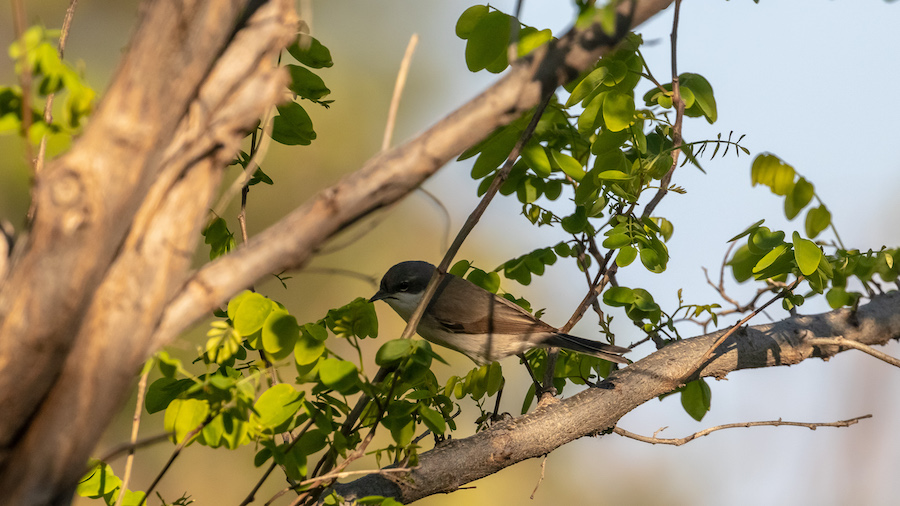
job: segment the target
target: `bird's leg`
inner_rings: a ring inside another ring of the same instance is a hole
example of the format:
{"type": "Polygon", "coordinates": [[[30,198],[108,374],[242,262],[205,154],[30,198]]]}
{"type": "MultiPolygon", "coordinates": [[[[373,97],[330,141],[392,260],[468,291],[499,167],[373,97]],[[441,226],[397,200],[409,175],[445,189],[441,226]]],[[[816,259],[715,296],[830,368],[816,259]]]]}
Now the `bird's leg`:
{"type": "Polygon", "coordinates": [[[492,422],[495,422],[500,419],[499,412],[499,408],[501,400],[504,385],[502,383],[498,391],[497,390],[495,405],[491,418],[492,422]]]}
{"type": "Polygon", "coordinates": [[[536,399],[539,403],[544,393],[550,393],[555,397],[555,390],[551,384],[545,388],[536,377],[536,376],[524,354],[523,353],[517,355],[525,366],[534,384],[536,399]]]}

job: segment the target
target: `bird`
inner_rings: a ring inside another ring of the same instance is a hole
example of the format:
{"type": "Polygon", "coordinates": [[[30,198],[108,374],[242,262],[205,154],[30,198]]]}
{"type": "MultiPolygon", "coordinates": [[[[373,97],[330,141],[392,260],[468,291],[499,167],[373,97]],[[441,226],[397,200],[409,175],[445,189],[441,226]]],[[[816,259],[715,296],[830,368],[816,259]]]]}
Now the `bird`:
{"type": "MultiPolygon", "coordinates": [[[[417,333],[427,341],[462,353],[479,365],[485,365],[512,355],[523,356],[524,352],[536,347],[557,347],[623,364],[629,361],[621,356],[630,349],[593,341],[559,332],[556,328],[536,318],[519,306],[468,281],[448,273],[444,277],[417,326],[417,333]]],[[[426,287],[435,270],[434,265],[423,261],[405,261],[392,266],[383,277],[378,291],[370,298],[370,302],[384,301],[407,322],[421,300],[426,287]]]]}

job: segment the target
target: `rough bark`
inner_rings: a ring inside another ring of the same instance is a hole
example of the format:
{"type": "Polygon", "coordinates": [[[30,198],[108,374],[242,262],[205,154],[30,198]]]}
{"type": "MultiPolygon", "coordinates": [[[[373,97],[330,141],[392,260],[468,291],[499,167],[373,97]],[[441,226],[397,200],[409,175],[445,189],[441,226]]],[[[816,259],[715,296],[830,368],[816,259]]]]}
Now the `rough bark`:
{"type": "Polygon", "coordinates": [[[130,389],[136,372],[152,350],[150,336],[161,311],[181,284],[222,171],[255,121],[280,98],[287,77],[273,67],[274,58],[296,33],[296,19],[289,0],[266,2],[148,2],[142,7],[140,25],[106,95],[82,137],[68,153],[47,167],[36,181],[35,217],[27,234],[18,241],[7,278],[0,289],[0,403],[4,411],[0,421],[0,502],[7,504],[67,504],[91,450],[130,389]]]}
{"type": "Polygon", "coordinates": [[[703,368],[695,370],[696,364],[724,331],[684,340],[668,346],[612,374],[597,388],[590,388],[569,398],[542,406],[527,415],[499,424],[468,438],[453,440],[420,455],[418,468],[407,474],[374,474],[334,487],[348,502],[369,495],[392,497],[405,504],[434,494],[451,492],[466,484],[489,475],[523,460],[542,456],[578,438],[596,435],[614,426],[619,419],[633,409],[698,377],[722,378],[731,372],[743,369],[792,365],[813,357],[827,358],[843,350],[833,346],[822,348],[809,344],[807,339],[838,337],[870,345],[881,345],[900,336],[900,294],[896,292],[876,298],[855,313],[847,309],[816,315],[793,317],[777,323],[742,328],[725,341],[703,368]]]}

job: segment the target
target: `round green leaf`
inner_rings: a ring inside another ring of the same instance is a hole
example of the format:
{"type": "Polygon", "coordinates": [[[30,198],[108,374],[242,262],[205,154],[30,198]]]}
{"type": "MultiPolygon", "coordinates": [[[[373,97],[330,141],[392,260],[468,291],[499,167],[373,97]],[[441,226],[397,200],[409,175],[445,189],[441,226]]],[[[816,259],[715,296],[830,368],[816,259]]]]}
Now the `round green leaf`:
{"type": "Polygon", "coordinates": [[[511,17],[499,11],[493,11],[481,17],[477,22],[468,37],[465,54],[466,63],[470,71],[477,72],[487,67],[505,54],[509,42],[511,23],[511,17]]]}
{"type": "Polygon", "coordinates": [[[275,428],[288,420],[296,414],[302,403],[301,393],[295,390],[290,384],[280,383],[265,391],[254,404],[255,415],[253,420],[262,430],[275,428]]]}
{"type": "MultiPolygon", "coordinates": [[[[187,435],[200,428],[209,413],[209,405],[207,401],[198,399],[176,399],[170,403],[165,413],[164,420],[164,427],[167,432],[172,433],[173,442],[180,443],[186,439],[187,435]]],[[[192,440],[197,437],[199,431],[191,436],[192,440]]]]}
{"type": "Polygon", "coordinates": [[[637,255],[637,249],[630,245],[625,245],[627,246],[622,247],[617,255],[615,260],[616,264],[620,267],[625,267],[629,265],[633,262],[637,255]]]}
{"type": "Polygon", "coordinates": [[[603,104],[603,119],[608,129],[614,132],[623,130],[629,126],[634,120],[635,105],[633,97],[629,95],[616,90],[611,90],[607,95],[603,104]]]}
{"type": "Polygon", "coordinates": [[[817,207],[810,209],[807,215],[805,225],[805,229],[807,237],[814,238],[831,224],[831,214],[823,204],[817,207]]]}
{"type": "Polygon", "coordinates": [[[396,339],[384,343],[379,349],[375,357],[376,364],[383,367],[395,364],[409,355],[415,347],[414,341],[407,339],[396,339]]]}
{"type": "Polygon", "coordinates": [[[243,336],[247,336],[261,329],[269,315],[276,307],[274,302],[260,294],[256,293],[252,293],[245,296],[235,312],[233,318],[233,323],[235,330],[243,336]]]}
{"type": "Polygon", "coordinates": [[[286,357],[292,352],[300,334],[300,327],[297,323],[296,319],[285,310],[278,309],[271,312],[264,324],[262,330],[262,342],[264,350],[279,359],[286,357]]]}
{"type": "Polygon", "coordinates": [[[356,366],[350,362],[334,358],[327,358],[319,362],[319,377],[324,385],[342,393],[351,391],[356,386],[358,379],[356,366]]]}
{"type": "Polygon", "coordinates": [[[476,5],[471,7],[470,7],[463,12],[457,22],[455,30],[458,37],[462,39],[468,39],[477,24],[484,16],[488,14],[489,10],[488,5],[476,5]]]}

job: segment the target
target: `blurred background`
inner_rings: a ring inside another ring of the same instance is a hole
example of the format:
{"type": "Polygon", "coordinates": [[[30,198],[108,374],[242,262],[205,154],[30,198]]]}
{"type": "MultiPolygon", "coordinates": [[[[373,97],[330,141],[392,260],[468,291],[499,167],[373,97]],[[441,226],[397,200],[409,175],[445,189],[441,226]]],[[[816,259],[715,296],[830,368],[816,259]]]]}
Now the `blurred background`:
{"type": "MultiPolygon", "coordinates": [[[[706,283],[702,267],[716,277],[730,238],[762,217],[770,227],[790,232],[803,224],[785,222],[782,199],[750,184],[750,162],[757,153],[774,152],[812,182],[829,209],[845,244],[865,250],[900,243],[897,225],[900,163],[893,120],[900,45],[898,5],[875,0],[860,2],[753,2],[721,0],[683,3],[678,41],[679,71],[703,74],[714,86],[720,120],[713,126],[698,118],[685,121],[684,136],[695,141],[735,132],[753,155],[704,158],[705,174],[690,166],[680,168],[672,181],[688,190],[685,195],[670,194],[655,211],[675,224],[667,272],[653,276],[636,263],[618,274],[623,285],[647,287],[666,311],[676,309],[678,288],[687,303],[724,303],[706,283]]],[[[622,428],[645,435],[676,438],[723,423],[780,419],[805,422],[830,422],[872,413],[873,417],[849,428],[757,428],[721,431],[679,447],[649,445],[614,435],[578,440],[552,453],[531,504],[799,505],[895,504],[900,490],[895,474],[900,465],[900,409],[889,400],[900,394],[899,370],[851,350],[827,362],[812,359],[796,366],[736,372],[723,381],[710,381],[713,410],[699,423],[686,415],[676,396],[642,405],[619,421],[622,428]]],[[[443,2],[330,0],[302,2],[303,14],[316,37],[331,50],[335,66],[320,72],[335,101],[330,110],[308,105],[319,138],[308,147],[273,146],[262,166],[277,183],[272,187],[254,186],[249,198],[249,231],[256,234],[320,189],[357,169],[379,149],[397,68],[411,34],[421,37],[399,112],[394,144],[413,137],[497,80],[496,75],[466,71],[463,42],[454,35],[455,20],[473,1],[448,0],[443,2]]],[[[389,266],[406,259],[440,260],[444,248],[477,202],[470,161],[449,164],[424,185],[446,208],[450,216],[420,192],[341,235],[284,289],[273,277],[256,288],[281,302],[302,322],[320,319],[328,309],[374,292],[374,283],[389,266]],[[350,269],[364,277],[336,274],[334,269],[350,269]]],[[[102,94],[124,49],[137,18],[138,2],[131,0],[89,0],[78,5],[65,58],[83,68],[89,82],[102,94]]],[[[253,446],[238,450],[233,458],[195,444],[179,458],[158,489],[169,502],[187,491],[198,504],[238,503],[262,474],[252,466],[253,446]]],[[[561,230],[532,229],[514,199],[497,199],[458,255],[487,270],[514,256],[567,239],[561,230]]],[[[532,459],[472,484],[473,488],[420,501],[424,505],[525,503],[541,479],[541,461],[532,459]]],[[[547,309],[544,320],[561,326],[583,296],[584,280],[573,263],[559,262],[527,288],[504,280],[503,288],[547,309]]],[[[0,136],[0,215],[20,229],[27,209],[29,175],[18,138],[0,136]]],[[[657,78],[668,81],[671,8],[639,28],[646,43],[642,51],[657,78]]],[[[560,35],[570,26],[574,9],[565,1],[526,0],[521,21],[560,35]]],[[[170,446],[138,451],[133,489],[145,489],[170,453],[170,446]]],[[[502,409],[517,415],[528,383],[521,367],[512,358],[503,363],[509,382],[502,409]]],[[[27,1],[28,22],[59,28],[68,1],[27,1]]],[[[133,401],[109,430],[97,454],[128,438],[133,401]]],[[[438,381],[467,372],[472,363],[456,353],[443,351],[451,365],[435,364],[438,381]]],[[[397,336],[403,323],[386,305],[378,305],[382,337],[397,336]]],[[[642,339],[622,314],[614,313],[619,345],[642,339]]],[[[202,324],[173,350],[189,358],[203,338],[206,327],[202,324]]],[[[7,48],[13,37],[9,7],[0,8],[0,45],[7,48]]],[[[726,273],[727,293],[744,302],[755,288],[736,285],[726,273]]],[[[572,333],[596,339],[596,323],[588,315],[572,333]]],[[[161,416],[144,416],[142,436],[161,431],[161,416]]],[[[751,325],[785,318],[777,303],[751,325]]],[[[12,63],[0,62],[0,84],[13,84],[12,63]]],[[[460,416],[458,438],[473,433],[472,416],[460,416]]],[[[828,311],[824,299],[802,305],[803,314],[828,311]]],[[[258,497],[265,499],[284,485],[273,476],[258,497]]],[[[503,0],[490,4],[511,14],[515,2],[503,0]]],[[[645,344],[633,353],[635,359],[653,351],[645,344]]],[[[883,351],[900,356],[900,347],[894,342],[883,351]]],[[[681,334],[696,335],[700,327],[686,325],[681,334]]],[[[234,207],[228,224],[237,231],[234,207]]],[[[121,475],[122,459],[112,463],[121,475]]]]}

